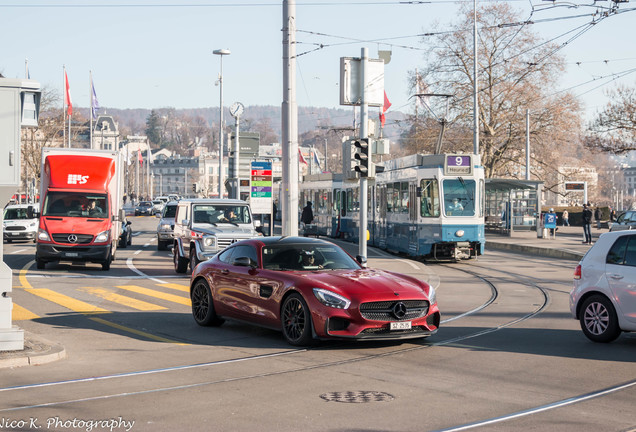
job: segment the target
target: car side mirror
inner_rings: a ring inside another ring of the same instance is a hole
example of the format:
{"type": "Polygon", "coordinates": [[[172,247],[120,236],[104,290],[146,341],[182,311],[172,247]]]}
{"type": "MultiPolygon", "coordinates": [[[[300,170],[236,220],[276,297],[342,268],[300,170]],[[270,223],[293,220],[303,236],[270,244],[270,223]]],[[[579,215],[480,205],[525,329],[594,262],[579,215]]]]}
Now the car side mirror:
{"type": "Polygon", "coordinates": [[[187,226],[188,224],[189,226],[189,221],[188,219],[184,219],[181,221],[181,225],[187,226]]]}
{"type": "Polygon", "coordinates": [[[255,220],[254,223],[256,228],[262,227],[261,226],[261,221],[259,220],[255,220]]]}
{"type": "Polygon", "coordinates": [[[132,224],[132,222],[131,221],[127,221],[126,224],[127,226],[128,224],[128,226],[132,224]]]}
{"type": "Polygon", "coordinates": [[[161,212],[155,212],[156,219],[157,218],[161,218],[162,215],[161,212]]]}
{"type": "Polygon", "coordinates": [[[237,266],[242,266],[247,267],[256,268],[256,263],[250,258],[245,256],[243,257],[238,257],[232,261],[232,265],[237,266]]]}
{"type": "Polygon", "coordinates": [[[361,265],[364,267],[366,267],[367,263],[367,258],[363,256],[359,255],[356,256],[356,261],[361,265]]]}

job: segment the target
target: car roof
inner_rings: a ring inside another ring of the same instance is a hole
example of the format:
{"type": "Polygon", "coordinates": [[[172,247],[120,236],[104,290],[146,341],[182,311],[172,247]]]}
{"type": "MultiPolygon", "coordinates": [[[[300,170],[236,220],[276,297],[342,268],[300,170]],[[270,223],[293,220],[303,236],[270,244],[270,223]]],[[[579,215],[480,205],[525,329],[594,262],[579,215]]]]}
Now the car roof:
{"type": "Polygon", "coordinates": [[[334,245],[333,243],[320,239],[314,238],[294,236],[273,236],[269,237],[260,237],[256,239],[264,245],[304,245],[334,245]]]}
{"type": "Polygon", "coordinates": [[[249,204],[245,201],[237,199],[220,199],[216,198],[212,199],[208,198],[195,198],[193,199],[184,199],[179,201],[179,204],[184,204],[191,203],[195,204],[199,203],[208,204],[219,204],[240,205],[247,205],[249,204]]]}
{"type": "Polygon", "coordinates": [[[35,207],[39,207],[39,203],[34,203],[30,204],[14,204],[8,205],[4,208],[6,209],[13,208],[22,208],[35,207]]]}

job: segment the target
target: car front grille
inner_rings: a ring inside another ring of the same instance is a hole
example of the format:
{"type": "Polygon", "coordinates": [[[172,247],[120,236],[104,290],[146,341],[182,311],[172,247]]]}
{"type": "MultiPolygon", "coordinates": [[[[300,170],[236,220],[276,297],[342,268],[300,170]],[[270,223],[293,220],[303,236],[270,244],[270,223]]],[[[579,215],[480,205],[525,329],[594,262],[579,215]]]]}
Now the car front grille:
{"type": "Polygon", "coordinates": [[[360,313],[365,319],[383,321],[400,321],[417,319],[426,315],[429,309],[429,302],[425,300],[403,300],[399,301],[394,301],[372,302],[364,303],[360,305],[360,313]],[[404,315],[400,316],[401,311],[404,315]]]}
{"type": "Polygon", "coordinates": [[[22,226],[7,226],[3,228],[5,229],[3,230],[8,231],[22,231],[26,230],[26,227],[22,226]]]}
{"type": "Polygon", "coordinates": [[[69,233],[65,234],[53,234],[52,236],[54,241],[58,243],[77,244],[85,244],[89,243],[93,240],[93,236],[89,234],[74,234],[69,233]],[[77,241],[73,243],[70,242],[68,238],[70,235],[74,235],[77,237],[77,241]]]}
{"type": "Polygon", "coordinates": [[[218,249],[223,249],[231,245],[232,244],[237,242],[249,238],[247,237],[245,238],[219,238],[217,239],[217,243],[218,249]]]}

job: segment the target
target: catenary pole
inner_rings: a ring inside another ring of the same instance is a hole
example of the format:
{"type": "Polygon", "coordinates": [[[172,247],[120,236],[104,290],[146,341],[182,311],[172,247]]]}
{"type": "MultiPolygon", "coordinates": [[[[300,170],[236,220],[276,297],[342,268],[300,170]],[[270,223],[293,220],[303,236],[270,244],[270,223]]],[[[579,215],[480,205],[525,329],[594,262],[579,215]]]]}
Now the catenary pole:
{"type": "Polygon", "coordinates": [[[298,159],[297,109],[296,98],[296,86],[295,77],[296,71],[295,26],[295,0],[283,0],[283,88],[282,117],[282,181],[281,185],[282,235],[287,236],[298,236],[298,184],[299,180],[298,159]]]}
{"type": "MultiPolygon", "coordinates": [[[[360,139],[368,138],[368,105],[367,96],[368,64],[368,49],[364,46],[361,50],[361,66],[360,89],[361,98],[360,119],[360,139]]],[[[360,177],[360,189],[359,194],[360,198],[359,211],[360,215],[359,238],[359,254],[363,259],[367,257],[367,223],[368,179],[362,175],[360,177]]],[[[369,170],[371,169],[372,161],[372,156],[369,150],[369,170]]]]}

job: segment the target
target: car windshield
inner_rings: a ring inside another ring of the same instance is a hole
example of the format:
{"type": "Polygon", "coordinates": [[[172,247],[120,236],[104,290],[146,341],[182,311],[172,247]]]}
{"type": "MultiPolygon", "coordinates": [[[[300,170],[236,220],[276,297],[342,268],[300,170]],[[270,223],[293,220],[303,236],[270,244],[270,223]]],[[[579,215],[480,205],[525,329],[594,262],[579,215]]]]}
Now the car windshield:
{"type": "Polygon", "coordinates": [[[347,269],[360,269],[359,264],[337,246],[328,244],[318,243],[314,244],[300,244],[270,245],[263,247],[262,254],[263,268],[269,270],[296,270],[305,271],[347,269]]]}
{"type": "Polygon", "coordinates": [[[4,214],[4,220],[24,220],[29,219],[28,214],[27,208],[6,208],[4,214]]]}
{"type": "Polygon", "coordinates": [[[140,202],[139,205],[139,207],[150,207],[153,205],[149,202],[140,202]]]}
{"type": "Polygon", "coordinates": [[[108,200],[106,194],[87,194],[72,192],[48,192],[44,203],[42,215],[47,216],[76,217],[104,218],[108,218],[108,200]]]}
{"type": "Polygon", "coordinates": [[[228,205],[198,204],[193,206],[193,223],[203,223],[214,224],[223,223],[246,224],[252,223],[248,206],[244,205],[228,205]]]}

